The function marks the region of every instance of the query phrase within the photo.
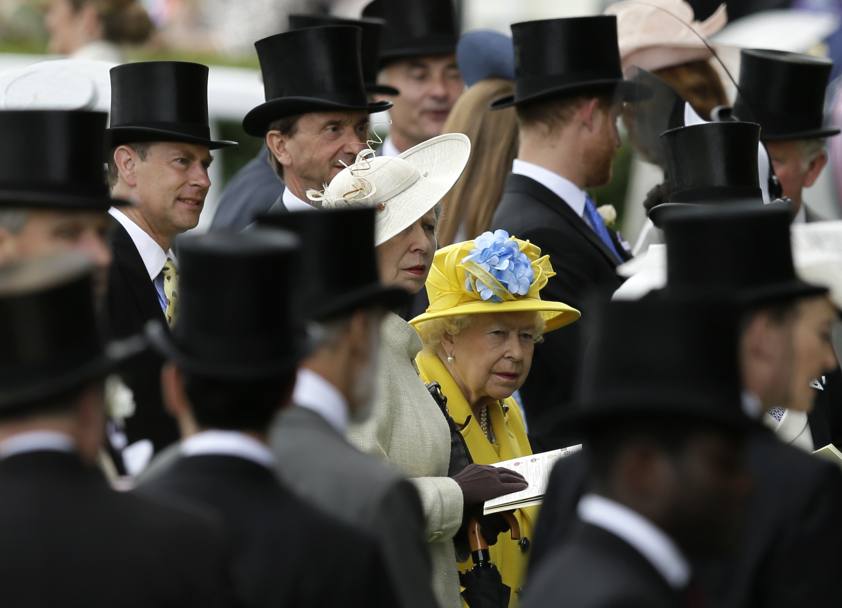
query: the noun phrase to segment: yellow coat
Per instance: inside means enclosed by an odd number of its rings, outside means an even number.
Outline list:
[[[510,398],[489,407],[489,418],[496,441],[493,445],[483,433],[466,400],[445,366],[435,354],[423,350],[416,356],[416,364],[421,378],[425,383],[438,382],[447,400],[447,407],[452,418],[460,428],[473,461],[478,464],[488,464],[532,454],[520,410],[514,400]],[[522,588],[528,553],[523,553],[517,543],[512,541],[508,532],[500,535],[496,544],[490,548],[491,560],[500,572],[504,583],[512,589],[510,608],[518,606],[517,590]],[[533,527],[537,516],[537,508],[518,509],[514,513],[520,524],[521,534],[531,539]],[[457,565],[460,572],[470,570],[472,564],[470,559]]]

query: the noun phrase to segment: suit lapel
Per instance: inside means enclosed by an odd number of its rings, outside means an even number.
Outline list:
[[[120,288],[124,288],[131,292],[131,300],[136,304],[138,317],[143,320],[160,319],[166,327],[165,317],[158,301],[157,293],[151,280],[141,257],[125,228],[117,220],[112,220],[114,226],[112,236],[113,266],[114,273],[118,273],[122,280]],[[111,289],[119,287],[112,285]]]
[[[273,204],[272,204],[267,213],[287,213],[289,212],[285,205],[283,201],[283,196],[285,189],[282,189],[281,193]]]
[[[615,256],[583,219],[573,211],[569,204],[543,185],[529,177],[517,174],[509,174],[505,188],[505,192],[517,192],[528,195],[552,210],[556,213],[604,256],[615,269],[618,264]],[[623,248],[618,245],[619,250],[623,252]]]

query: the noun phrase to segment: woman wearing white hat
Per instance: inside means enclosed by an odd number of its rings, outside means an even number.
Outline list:
[[[399,468],[415,482],[423,504],[433,569],[433,587],[440,605],[447,608],[461,606],[453,542],[466,514],[481,506],[485,500],[524,488],[526,482],[516,473],[473,464],[449,477],[451,435],[447,422],[416,371],[412,361],[423,346],[415,330],[398,315],[389,312],[382,326],[377,395],[369,421],[351,427],[348,438],[361,450],[381,456]],[[338,174],[323,193],[309,193],[310,198],[327,207],[366,205],[376,207],[376,242],[382,283],[398,285],[415,295],[424,287],[435,250],[436,205],[458,180],[470,155],[470,141],[463,134],[444,134],[416,146],[395,157],[373,157],[370,151],[361,152],[355,163]]]

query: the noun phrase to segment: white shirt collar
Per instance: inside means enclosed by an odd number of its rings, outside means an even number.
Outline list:
[[[690,567],[687,560],[669,536],[639,514],[623,505],[607,498],[594,494],[586,494],[580,501],[577,508],[578,514],[581,520],[604,529],[623,539],[646,558],[673,588],[680,589],[688,584],[690,577]]]
[[[512,173],[521,175],[531,178],[547,188],[567,203],[578,216],[582,217],[584,213],[586,193],[575,184],[567,179],[541,166],[515,158],[512,167]]]
[[[285,187],[282,197],[284,205],[288,212],[313,211],[316,207],[300,199],[294,194],[292,193],[290,189]]]
[[[68,435],[63,433],[51,431],[33,431],[17,434],[1,442],[0,443],[0,458],[5,458],[19,454],[30,452],[48,450],[48,451],[71,452],[75,451],[75,441]]]
[[[206,430],[191,436],[182,441],[181,451],[185,456],[206,455],[222,455],[239,457],[251,461],[269,468],[274,468],[275,464],[274,456],[268,447],[252,437],[238,431]]]
[[[349,422],[348,405],[341,393],[330,383],[320,375],[306,368],[302,368],[298,370],[293,396],[293,404],[308,409],[320,415],[333,427],[344,436],[347,430]]]
[[[380,151],[380,155],[386,157],[395,157],[400,155],[400,151],[396,147],[390,137],[387,137],[383,142]]]
[[[168,258],[175,260],[175,257],[171,249],[165,252],[156,241],[120,210],[113,207],[109,210],[109,214],[123,226],[129,235],[143,262],[150,279],[154,281],[161,272]]]

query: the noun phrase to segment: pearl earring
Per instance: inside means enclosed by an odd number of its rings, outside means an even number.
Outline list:
[[[449,363],[453,363],[454,359],[455,360],[454,356],[450,355],[447,355],[447,362]]]

